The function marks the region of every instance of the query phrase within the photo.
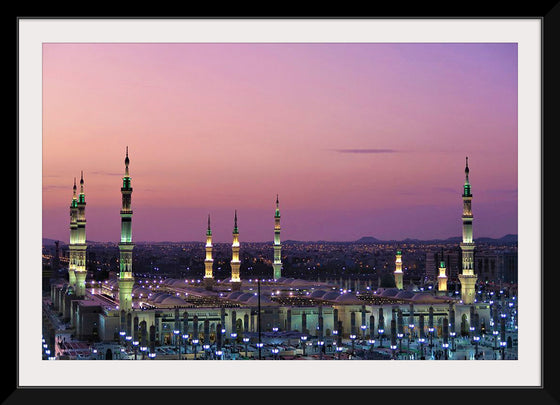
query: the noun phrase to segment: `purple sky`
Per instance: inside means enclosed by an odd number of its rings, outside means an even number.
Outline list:
[[[215,242],[231,242],[234,209],[238,211],[240,241],[270,241],[273,237],[275,198],[279,193],[283,240],[354,240],[366,235],[384,239],[460,237],[465,156],[469,155],[470,177],[473,192],[474,236],[500,237],[517,231],[517,44],[315,44],[43,44],[43,237],[69,241],[69,211],[73,180],[84,170],[88,241],[119,241],[120,232],[120,191],[125,149],[129,146],[134,241],[204,241],[207,215],[211,215]]]

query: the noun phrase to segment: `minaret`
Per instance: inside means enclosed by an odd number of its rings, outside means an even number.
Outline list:
[[[460,245],[462,252],[462,274],[458,275],[461,285],[461,297],[464,304],[473,304],[475,296],[475,285],[478,277],[474,274],[474,260],[473,256],[474,246],[472,228],[472,221],[473,217],[471,207],[472,196],[471,191],[471,186],[469,182],[469,177],[468,156],[466,160],[464,189],[462,197],[463,201],[462,228],[462,242]]]
[[[74,291],[76,286],[76,281],[75,272],[77,259],[76,258],[76,250],[75,246],[77,242],[77,222],[78,212],[77,197],[76,178],[74,178],[73,195],[70,207],[70,229],[69,252],[69,262],[68,271],[69,281],[69,285]]]
[[[402,261],[402,253],[400,249],[398,249],[396,253],[396,260],[395,264],[396,268],[394,274],[395,284],[397,289],[403,289],[403,282]]]
[[[232,285],[236,288],[240,287],[240,285],[234,283],[240,283],[240,279],[239,270],[240,267],[239,252],[240,247],[238,238],[239,232],[238,234],[237,219],[237,212],[235,211],[234,223],[233,234],[232,253],[231,268],[231,282],[235,284]]]
[[[84,187],[83,170],[81,173],[80,188],[80,192],[77,203],[77,219],[76,242],[75,247],[76,253],[76,265],[75,269],[76,281],[75,294],[79,297],[85,297],[85,281],[87,273],[86,266],[86,228],[85,208],[86,204],[85,200]]]
[[[441,255],[439,268],[438,283],[438,295],[446,295],[447,291],[447,285],[446,266],[444,258],[443,249],[442,247],[442,251]]]
[[[125,174],[123,178],[123,183],[121,188],[122,200],[122,207],[120,212],[121,220],[121,237],[118,245],[120,254],[119,265],[119,277],[118,281],[119,287],[119,309],[127,311],[132,310],[132,289],[134,284],[134,280],[132,270],[132,252],[134,245],[132,241],[131,221],[133,212],[131,208],[131,193],[132,195],[131,179],[129,175],[129,167],[128,147],[126,148],[125,169]]]
[[[280,214],[278,196],[277,194],[276,204],[276,208],[274,217],[275,221],[274,232],[274,246],[273,244],[274,251],[273,274],[273,278],[276,280],[281,277],[282,264],[281,259],[281,254],[280,231]]]
[[[210,215],[208,215],[208,225],[206,235],[206,244],[205,248],[206,252],[206,257],[204,263],[205,267],[204,284],[208,290],[213,284],[214,279],[213,276],[213,269],[212,246],[212,234],[210,224]]]

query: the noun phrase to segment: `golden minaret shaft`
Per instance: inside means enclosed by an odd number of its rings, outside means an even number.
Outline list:
[[[123,178],[123,183],[121,189],[122,201],[122,205],[120,213],[121,219],[121,237],[118,245],[120,254],[119,265],[119,277],[118,281],[119,287],[119,310],[128,311],[132,309],[132,291],[134,283],[134,279],[132,269],[132,252],[134,245],[132,241],[132,233],[131,224],[133,212],[131,208],[131,193],[132,195],[131,179],[129,173],[129,166],[128,147],[126,148],[125,169],[125,174]]]
[[[76,238],[74,247],[75,251],[75,284],[76,282],[75,293],[77,297],[85,297],[85,282],[87,273],[86,266],[86,250],[87,246],[86,241],[86,225],[85,210],[86,204],[85,200],[83,172],[81,172],[80,187],[80,192],[77,203],[76,234]]]
[[[442,250],[441,257],[440,261],[438,279],[438,292],[442,293],[443,294],[447,292],[447,283],[446,266],[445,259],[444,261],[443,248]]]
[[[462,252],[462,274],[458,275],[461,285],[461,297],[464,304],[471,304],[474,302],[477,277],[474,273],[474,249],[475,247],[473,239],[472,224],[473,218],[471,206],[472,199],[471,186],[469,182],[469,177],[468,156],[466,160],[464,189],[462,197],[463,201],[462,228],[462,242],[460,245]]]
[[[232,253],[231,268],[231,282],[236,283],[240,283],[240,265],[239,254],[240,246],[238,237],[239,235],[237,224],[237,212],[235,211],[234,223],[233,234]]]
[[[277,194],[276,207],[274,219],[275,219],[274,232],[274,243],[273,247],[274,251],[273,274],[273,278],[276,280],[281,277],[282,264],[281,259],[281,254],[280,231],[280,214],[278,196]]]
[[[396,255],[395,269],[394,276],[396,288],[401,289],[403,289],[403,282],[402,261],[402,253],[400,249],[398,249]]]
[[[205,273],[204,278],[209,280],[213,280],[213,269],[212,246],[212,234],[210,224],[210,215],[208,215],[208,226],[206,234],[206,244],[205,248],[206,252],[206,257],[204,262],[205,266]]]
[[[78,214],[77,195],[76,180],[74,177],[73,195],[70,207],[70,230],[69,253],[69,262],[68,271],[69,281],[69,285],[75,292],[76,285],[76,281],[75,272],[77,260],[76,256],[77,256],[76,246],[77,240],[77,218]]]

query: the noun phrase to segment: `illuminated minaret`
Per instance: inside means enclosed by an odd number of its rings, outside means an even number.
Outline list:
[[[273,274],[273,278],[276,280],[281,277],[282,264],[281,259],[281,254],[280,231],[280,214],[278,196],[277,194],[276,204],[276,208],[274,217],[275,221],[274,232],[274,246],[273,244],[274,251]]]
[[[119,265],[119,277],[118,281],[119,287],[119,309],[129,311],[132,307],[132,289],[134,284],[134,280],[132,270],[132,252],[134,245],[132,241],[131,221],[133,212],[131,208],[131,193],[132,195],[131,179],[129,175],[129,167],[128,147],[126,148],[125,169],[125,174],[123,178],[123,183],[121,188],[122,200],[122,207],[120,212],[121,220],[121,237],[118,245],[120,254]]]
[[[468,156],[466,160],[464,189],[462,197],[463,201],[462,228],[462,242],[460,245],[462,252],[462,274],[458,275],[461,285],[461,297],[464,304],[473,304],[475,295],[475,285],[478,277],[474,274],[474,262],[473,253],[475,245],[473,241],[472,222],[473,217],[471,207],[472,196],[471,191],[471,186],[469,182],[469,177]]]
[[[234,223],[233,234],[232,253],[231,268],[231,283],[240,283],[240,278],[239,271],[240,267],[239,252],[240,247],[238,238],[239,232],[238,234],[237,219],[237,212],[235,211]]]
[[[442,251],[439,268],[438,283],[438,291],[439,295],[445,295],[447,291],[447,285],[446,266],[443,253],[443,248]]]
[[[402,253],[400,249],[398,249],[396,253],[396,260],[395,264],[396,268],[394,272],[394,276],[396,288],[399,289],[403,289],[403,282],[402,261]]]
[[[208,225],[206,235],[206,244],[205,248],[206,252],[206,257],[204,262],[205,266],[204,284],[209,288],[213,283],[213,269],[212,246],[212,234],[210,224],[210,215],[208,215]]]
[[[75,246],[76,264],[75,270],[76,280],[75,295],[82,298],[85,294],[85,281],[87,273],[86,266],[86,227],[85,208],[86,204],[85,200],[83,172],[81,172],[80,188],[80,192],[77,203],[77,217],[76,242]]]
[[[69,264],[68,268],[69,284],[73,289],[75,289],[76,283],[75,273],[76,265],[76,252],[75,245],[77,242],[77,218],[78,214],[77,195],[76,180],[74,177],[73,195],[70,207],[70,230],[69,253]]]

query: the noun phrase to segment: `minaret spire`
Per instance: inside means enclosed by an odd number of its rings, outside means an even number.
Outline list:
[[[205,248],[206,252],[206,257],[204,262],[205,266],[204,284],[206,288],[210,290],[214,284],[213,273],[213,269],[212,246],[212,234],[210,224],[210,214],[208,214],[208,225],[206,235],[206,244]]]
[[[239,252],[240,247],[239,242],[238,236],[239,234],[237,224],[237,211],[235,210],[234,222],[233,237],[232,250],[231,271],[231,275],[232,289],[240,289],[240,276],[239,271],[240,267]]]
[[[129,311],[132,309],[132,290],[134,283],[134,279],[132,269],[132,251],[134,247],[132,240],[132,231],[131,224],[133,212],[131,208],[131,195],[133,190],[131,186],[131,179],[129,173],[129,165],[128,146],[126,147],[125,168],[125,172],[121,189],[122,201],[122,205],[120,213],[121,219],[121,234],[120,241],[118,245],[120,254],[119,265],[119,277],[118,281],[119,287],[119,306],[120,310]]]
[[[85,281],[87,273],[86,266],[86,251],[87,247],[86,242],[86,222],[85,211],[86,205],[84,189],[84,181],[83,170],[81,171],[80,186],[80,191],[76,205],[77,209],[75,241],[74,247],[75,251],[75,276],[76,284],[75,288],[76,296],[80,298],[85,297]]]
[[[274,251],[273,273],[275,281],[281,277],[282,264],[281,259],[280,227],[280,215],[278,195],[277,193],[276,204],[276,208],[274,217],[275,221],[274,230],[274,243],[273,247]]]
[[[70,227],[69,250],[69,262],[68,269],[69,285],[75,292],[76,284],[76,277],[75,272],[76,268],[77,256],[76,246],[77,240],[77,229],[78,207],[77,192],[76,177],[74,177],[73,192],[70,208]]]
[[[441,254],[439,267],[438,284],[438,289],[437,294],[440,295],[446,295],[447,293],[447,284],[446,265],[444,257],[444,250],[442,246],[441,250]]]
[[[403,281],[402,260],[402,252],[400,248],[398,248],[396,254],[395,268],[394,275],[395,285],[397,289],[403,289]]]
[[[471,186],[469,182],[469,176],[468,157],[466,157],[465,176],[464,192],[462,196],[463,202],[462,227],[462,241],[460,245],[462,253],[462,273],[458,276],[461,284],[461,297],[464,304],[472,304],[474,301],[477,277],[474,273],[474,247],[472,225],[473,219],[471,202],[473,197],[471,191]]]

